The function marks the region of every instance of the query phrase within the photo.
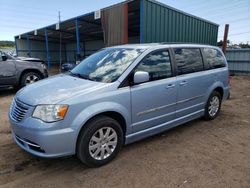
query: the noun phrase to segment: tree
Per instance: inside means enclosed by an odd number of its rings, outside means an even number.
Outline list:
[[[217,42],[217,46],[222,46],[223,44],[223,40],[219,40],[221,41]],[[227,45],[231,44],[230,43],[230,40],[227,40]]]
[[[0,41],[0,47],[4,47],[3,48],[9,47],[13,48],[15,45],[16,44],[12,41]]]
[[[241,43],[238,45],[242,48],[250,48],[250,44],[248,42],[246,43]]]

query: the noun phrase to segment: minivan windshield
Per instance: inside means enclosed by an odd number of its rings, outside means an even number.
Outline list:
[[[77,66],[71,71],[71,74],[77,76],[81,78],[99,82],[110,83],[116,81],[126,69],[144,50],[142,49],[120,48],[108,48],[100,51],[92,55],[85,59]]]

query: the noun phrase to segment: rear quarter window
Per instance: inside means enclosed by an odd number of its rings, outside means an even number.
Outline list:
[[[226,65],[225,59],[221,52],[217,49],[209,48],[205,48],[203,49],[205,61],[207,62],[208,69],[212,69],[216,68],[225,67]]]

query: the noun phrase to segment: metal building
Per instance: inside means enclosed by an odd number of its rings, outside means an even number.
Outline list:
[[[227,49],[225,54],[229,65],[229,69],[231,74],[243,75],[247,74],[250,75],[250,48],[245,48],[241,49]]]
[[[53,65],[66,62],[70,63],[84,58],[88,56],[103,47],[128,43],[170,42],[185,42],[207,44],[216,45],[217,41],[218,25],[206,20],[189,14],[166,5],[153,0],[130,0],[93,12],[88,13],[62,22],[50,25],[39,29],[15,36],[16,50],[18,56],[28,56],[40,58],[47,62],[49,67]]]

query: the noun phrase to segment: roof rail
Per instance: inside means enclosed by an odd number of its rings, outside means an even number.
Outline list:
[[[161,42],[158,44],[190,44],[203,45],[207,45],[205,44],[198,43],[188,42]]]

